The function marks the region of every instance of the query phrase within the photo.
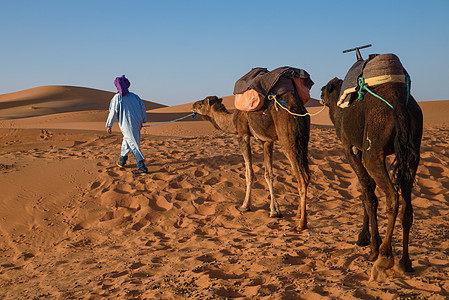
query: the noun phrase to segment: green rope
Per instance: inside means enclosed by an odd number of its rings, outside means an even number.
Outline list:
[[[406,81],[407,87],[407,93],[406,106],[408,106],[409,99],[410,95],[411,81],[410,76],[407,74],[405,74]]]
[[[364,98],[365,92],[364,90],[368,91],[369,93],[386,103],[390,108],[394,110],[394,107],[387,101],[381,97],[370,90],[368,89],[367,85],[366,85],[363,77],[359,77],[358,82],[359,87],[358,94],[358,99],[361,100]]]

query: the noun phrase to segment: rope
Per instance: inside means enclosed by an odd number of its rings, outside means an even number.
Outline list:
[[[358,92],[358,98],[359,100],[363,100],[364,94],[366,93],[362,90],[366,90],[367,91],[374,96],[386,103],[390,108],[394,110],[394,107],[387,101],[381,97],[370,90],[368,89],[367,85],[366,85],[363,77],[359,77],[358,82],[360,88]]]
[[[190,116],[192,116],[192,118],[194,118],[196,114],[197,113],[192,113],[190,114],[185,116],[177,119],[161,123],[153,124],[149,125],[145,125],[141,127],[151,127],[155,126],[162,125],[178,121],[186,118]]]
[[[407,87],[407,93],[406,106],[408,106],[409,98],[410,96],[411,82],[410,76],[407,74],[405,75]]]
[[[274,100],[276,104],[278,105],[285,110],[290,114],[295,116],[304,117],[308,115],[311,116],[315,116],[321,113],[326,107],[323,105],[322,109],[319,112],[311,114],[307,112],[308,113],[303,114],[299,114],[292,112],[286,104],[286,102],[282,100],[278,100],[275,94],[271,93],[268,97],[269,100]],[[277,105],[276,107],[277,110]]]

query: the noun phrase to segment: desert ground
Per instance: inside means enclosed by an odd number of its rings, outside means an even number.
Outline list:
[[[0,96],[0,298],[5,299],[449,299],[449,101],[420,101],[425,121],[420,163],[413,192],[414,217],[409,252],[416,272],[404,275],[391,269],[386,279],[378,282],[369,281],[372,262],[367,260],[369,248],[355,245],[362,221],[361,189],[355,174],[346,160],[326,110],[312,119],[309,155],[312,178],[308,192],[308,230],[296,232],[298,199],[295,179],[287,160],[277,145],[274,155],[275,190],[284,218],[269,218],[269,194],[264,177],[262,149],[257,141],[252,141],[256,179],[253,192],[253,211],[242,213],[238,209],[245,195],[244,163],[235,136],[218,131],[198,116],[173,123],[143,128],[141,145],[150,173],[144,176],[134,176],[131,172],[136,163],[131,155],[129,168],[121,169],[117,165],[122,137],[115,124],[111,136],[106,133],[104,126],[112,93],[79,87],[46,86]],[[191,103],[170,107],[147,101],[149,126],[190,115]],[[402,229],[398,220],[395,230],[393,245],[397,261],[402,251]],[[379,228],[382,237],[386,228],[385,199],[380,191]],[[320,110],[320,105],[312,99],[308,110],[312,113]],[[233,108],[233,97],[225,97],[224,102],[229,109]]]

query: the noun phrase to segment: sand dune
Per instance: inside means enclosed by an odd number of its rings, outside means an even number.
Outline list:
[[[13,93],[0,95],[0,120],[22,118],[68,112],[98,110],[107,110],[111,99],[115,93],[82,87],[66,86],[43,86]],[[164,105],[146,101],[144,101],[147,110],[164,107]]]
[[[255,174],[253,212],[242,213],[238,210],[245,193],[244,166],[236,137],[218,131],[197,116],[192,120],[144,128],[142,146],[150,171],[149,176],[133,177],[130,171],[136,164],[131,157],[130,168],[120,169],[115,165],[120,151],[121,135],[117,128],[111,136],[103,132],[107,111],[97,110],[93,103],[86,111],[74,111],[0,121],[0,299],[70,299],[74,298],[95,299],[106,298],[127,299],[444,299],[449,296],[449,147],[448,101],[426,102],[422,105],[426,122],[421,152],[421,160],[413,193],[414,219],[409,250],[416,273],[404,275],[392,271],[387,281],[368,282],[372,263],[366,260],[370,249],[354,245],[362,220],[361,191],[356,177],[344,156],[332,126],[312,126],[309,154],[313,177],[308,192],[309,229],[299,233],[295,231],[298,200],[292,172],[280,148],[276,145],[274,156],[275,188],[284,218],[269,219],[269,194],[265,183],[262,150],[259,143],[253,142]],[[190,113],[191,103],[178,106],[149,109],[150,125]],[[0,111],[24,111],[24,94],[16,106],[0,95],[0,103],[8,103]],[[382,237],[386,228],[385,200],[380,192],[379,221]],[[396,258],[400,257],[402,234],[398,220],[393,242]],[[313,124],[328,121],[327,111],[312,119]],[[224,99],[225,105],[233,109],[232,96]],[[310,107],[309,112],[318,111],[320,107]],[[28,99],[39,98],[31,93]],[[58,102],[56,95],[51,102]]]
[[[449,101],[423,101],[418,103],[423,111],[424,121],[427,123],[438,124],[445,123],[449,123]]]
[[[0,128],[32,128],[61,129],[104,130],[104,125],[107,118],[107,110],[111,99],[114,94],[110,92],[78,87],[56,86],[35,88],[10,94],[0,95]],[[145,101],[147,112],[147,125],[152,127],[144,130],[146,134],[170,136],[193,136],[197,134],[197,122],[203,121],[200,116],[185,118],[180,123],[164,125],[164,128],[153,128],[155,124],[163,123],[187,116],[191,113],[192,102],[170,107],[152,102]],[[328,126],[332,125],[328,115],[327,108],[323,113],[312,118],[312,124]],[[318,100],[312,99],[306,104],[310,113],[315,113],[322,110]],[[224,96],[223,102],[230,112],[235,109],[234,102],[234,96]],[[214,129],[210,124],[204,123],[206,134],[210,134]],[[113,130],[119,131],[116,124]]]

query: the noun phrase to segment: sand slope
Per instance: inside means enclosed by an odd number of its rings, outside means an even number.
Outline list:
[[[0,120],[12,119],[46,115],[59,113],[79,111],[102,110],[107,110],[109,107],[109,103],[115,93],[82,87],[66,86],[44,86],[7,94],[0,95]],[[163,105],[147,101],[144,101],[147,110],[165,106]]]
[[[449,123],[449,101],[423,101],[418,103],[423,111],[424,118],[424,122],[434,124]]]
[[[136,166],[132,157],[129,168],[121,169],[115,165],[120,151],[121,135],[116,128],[111,136],[103,132],[107,111],[79,111],[0,121],[0,298],[5,299],[110,299],[424,299],[445,299],[449,296],[449,125],[446,118],[438,113],[448,107],[449,101],[443,101],[438,109],[427,103],[422,106],[426,122],[421,151],[421,160],[413,193],[414,219],[409,250],[416,273],[404,275],[392,271],[384,282],[368,282],[372,263],[366,260],[370,249],[354,245],[362,220],[361,192],[357,178],[343,155],[343,151],[332,127],[312,125],[309,152],[312,178],[308,193],[309,229],[299,233],[295,231],[298,201],[294,178],[287,159],[276,145],[274,155],[275,191],[285,218],[269,219],[269,195],[264,178],[262,150],[259,143],[253,141],[255,180],[253,194],[253,210],[244,214],[237,210],[245,195],[244,165],[235,136],[221,133],[197,117],[192,120],[145,128],[141,144],[150,172],[148,176],[134,177],[130,171]],[[170,118],[190,112],[191,103],[181,106],[148,110],[149,116]],[[379,216],[380,232],[384,236],[386,226],[385,200],[380,192]],[[397,260],[401,253],[401,226],[398,220],[395,230],[393,246]],[[233,106],[230,97],[225,97],[226,105]]]

